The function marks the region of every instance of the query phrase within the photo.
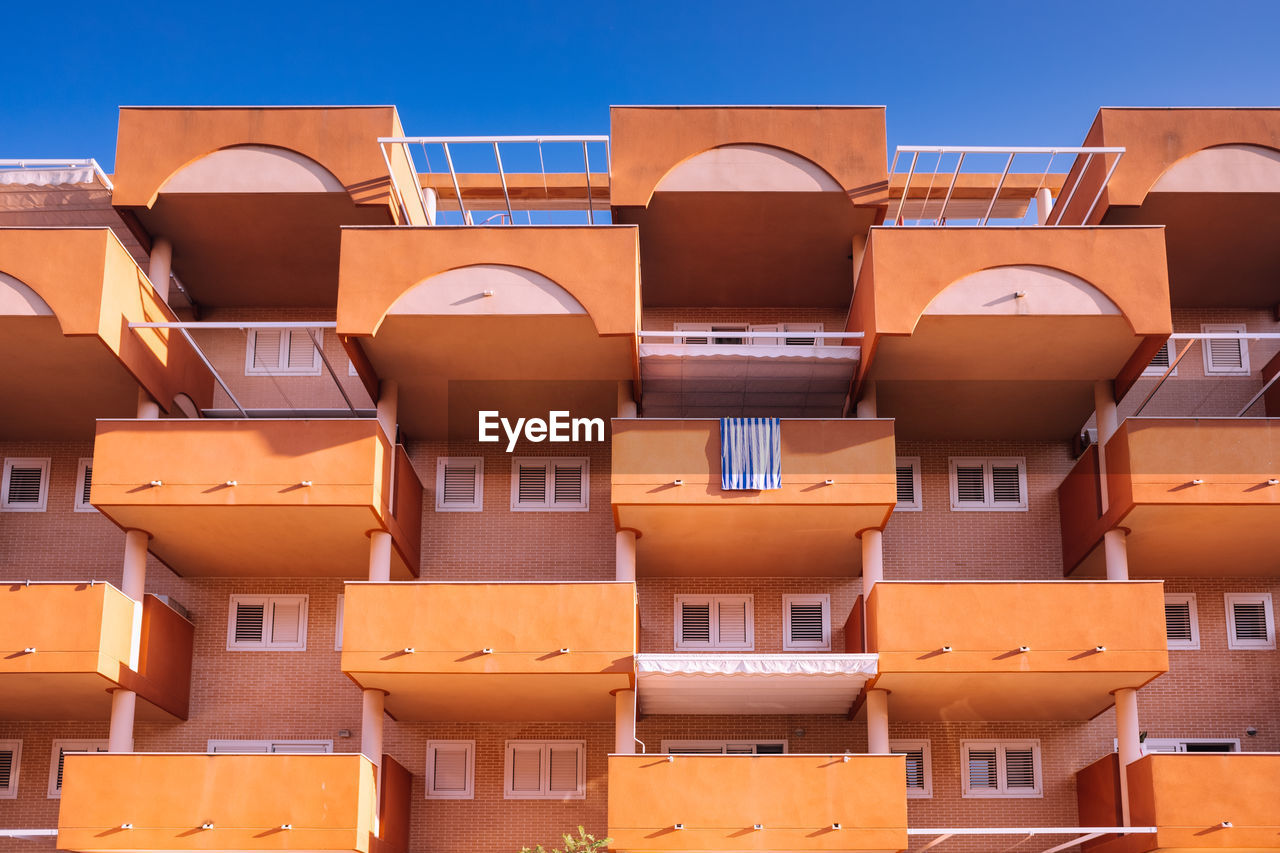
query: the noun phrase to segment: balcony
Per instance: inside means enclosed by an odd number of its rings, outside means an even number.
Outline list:
[[[1089,720],[1112,705],[1115,690],[1140,687],[1168,670],[1162,586],[1159,582],[947,582],[879,582],[868,598],[866,618],[869,652],[879,654],[879,675],[872,686],[890,691],[891,713],[896,720]]]
[[[147,531],[151,553],[183,577],[368,577],[370,531],[381,530],[393,535],[392,576],[403,580],[418,575],[422,487],[402,447],[391,447],[376,420],[198,420],[101,421],[98,426],[91,503],[122,528]]]
[[[899,436],[933,440],[962,438],[1061,439],[1076,434],[1094,410],[1094,383],[1113,379],[1120,395],[1131,386],[1172,331],[1162,232],[1157,228],[1108,229],[1061,227],[990,228],[896,227],[873,229],[850,313],[849,330],[865,332],[858,393],[875,397],[879,416],[896,418]]]
[[[1096,447],[1085,453],[1059,488],[1064,565],[1067,575],[1093,577],[1105,574],[1102,540],[1106,530],[1126,528],[1130,576],[1143,577],[1201,576],[1221,565],[1221,554],[1231,553],[1230,575],[1274,575],[1280,546],[1280,486],[1272,485],[1280,476],[1280,419],[1128,418],[1106,445],[1108,507],[1103,513]]]
[[[185,394],[197,405],[209,405],[214,381],[189,345],[166,330],[129,328],[129,323],[177,320],[122,245],[108,228],[26,229],[0,229],[0,356],[6,368],[0,372],[0,399],[6,400],[6,415],[0,422],[0,439],[72,440],[90,437],[96,417],[131,417],[136,413],[139,386],[169,411],[177,412],[177,397]]]
[[[425,223],[421,208],[402,209],[391,188],[392,171],[406,183],[414,181],[412,165],[401,151],[383,152],[376,140],[402,133],[395,107],[226,108],[123,108],[120,114],[113,204],[134,214],[150,234],[163,236],[174,244],[173,269],[196,302],[206,306],[332,306],[336,297],[340,225],[389,224],[406,219]]]
[[[377,399],[378,380],[398,382],[400,424],[416,437],[476,439],[477,410],[499,410],[503,417],[546,416],[549,410],[568,410],[576,417],[610,418],[617,412],[618,382],[637,380],[636,334],[638,327],[639,279],[636,229],[611,226],[515,226],[500,228],[434,226],[429,228],[350,228],[343,231],[337,329],[372,395]]]
[[[611,692],[632,688],[637,625],[634,583],[350,583],[345,592],[341,669],[362,688],[386,690],[385,708],[395,719],[439,721],[474,720],[552,721],[613,720],[615,701]]]
[[[721,453],[718,420],[617,419],[613,423],[612,499],[617,528],[637,530],[637,572],[644,576],[857,575],[861,567],[860,531],[884,526],[896,502],[894,424],[887,420],[783,420],[781,424],[781,489],[765,491],[727,491],[720,489]]]
[[[645,307],[825,307],[846,310],[852,293],[854,258],[863,248],[869,227],[883,215],[887,182],[885,120],[883,107],[623,107],[612,109],[612,200],[615,222],[641,225],[641,261],[645,272]]]
[[[899,851],[907,848],[907,818],[904,757],[900,756],[788,755],[748,756],[690,755],[609,756],[608,822],[613,851]]]
[[[110,715],[112,689],[121,688],[137,692],[137,714],[141,720],[187,719],[194,630],[192,624],[155,596],[147,595],[140,606],[109,583],[11,583],[0,586],[0,720],[107,720]],[[134,647],[135,624],[139,635]]]
[[[1157,828],[1155,833],[1105,837],[1082,845],[1087,853],[1143,853],[1160,850],[1280,850],[1280,801],[1272,794],[1280,788],[1280,753],[1206,753],[1202,754],[1149,754],[1127,767],[1131,825]],[[1116,756],[1111,754],[1077,773],[1076,784],[1081,824],[1091,826],[1118,826],[1119,779]]]
[[[100,851],[161,851],[216,850],[260,851],[299,850],[362,853],[403,853],[407,850],[411,776],[389,756],[383,756],[381,776],[375,788],[378,767],[361,754],[300,755],[296,754],[78,754],[65,757],[57,843],[59,849],[89,853]]]
[[[1280,263],[1274,250],[1274,232],[1263,225],[1274,212],[1280,190],[1280,151],[1275,150],[1280,124],[1279,109],[1175,109],[1105,108],[1100,110],[1087,136],[1086,145],[1124,146],[1126,153],[1105,188],[1091,221],[1109,225],[1160,225],[1165,226],[1171,302],[1178,307],[1261,307],[1273,305]],[[1091,169],[1072,169],[1063,188],[1064,195],[1076,191],[1068,215],[1083,211],[1097,192],[1103,173],[1096,163]]]

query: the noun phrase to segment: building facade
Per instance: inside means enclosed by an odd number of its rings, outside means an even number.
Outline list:
[[[887,148],[883,107],[614,107],[609,137],[407,137],[393,107],[122,109],[113,175],[89,161],[0,161],[0,567],[0,850],[490,853],[555,842],[581,825],[618,851],[1280,850],[1280,664],[1273,606],[1280,570],[1280,109],[1101,109],[1079,148]]]

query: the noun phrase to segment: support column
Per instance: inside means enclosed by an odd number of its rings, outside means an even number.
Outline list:
[[[126,531],[121,591],[136,602],[142,602],[145,589],[146,568],[149,534],[143,530],[131,529]]]
[[[138,390],[137,411],[137,419],[158,419],[160,415],[160,408],[158,404],[141,386]]]
[[[617,418],[637,418],[637,405],[635,400],[631,381],[618,381],[617,386]]]
[[[398,412],[398,382],[391,380],[382,380],[379,385],[379,396],[376,406],[377,418],[390,443],[394,444],[396,439],[397,416]]]
[[[635,754],[635,740],[636,720],[635,691],[631,689],[614,691],[615,703],[615,741],[614,754],[625,755]]]
[[[112,753],[128,753],[133,751],[133,732],[136,703],[136,692],[117,688],[111,693],[112,697],[109,730],[108,751]]]
[[[368,579],[373,582],[390,582],[390,575],[392,556],[392,537],[390,533],[385,531],[375,530],[370,532],[370,551]]]
[[[864,600],[868,597],[874,584],[883,580],[883,559],[882,530],[872,528],[862,531],[861,536],[862,558],[862,589]]]
[[[621,530],[616,533],[616,580],[621,581],[634,582],[636,575],[636,532],[632,530]]]
[[[1038,225],[1046,225],[1049,216],[1053,207],[1053,200],[1051,190],[1046,187],[1042,187],[1037,191],[1036,198],[1036,209]]]
[[[428,225],[435,225],[437,220],[438,197],[436,191],[432,188],[423,188],[423,199],[425,203],[425,213]]]
[[[1137,691],[1133,688],[1124,688],[1114,692],[1115,700],[1120,790],[1123,825],[1131,826],[1127,772],[1127,766],[1141,757],[1141,751],[1137,705]]]
[[[888,707],[888,699],[889,691],[881,689],[872,689],[867,691],[866,705],[867,715],[868,754],[889,754]]]
[[[380,767],[383,750],[383,721],[385,692],[377,689],[364,689],[362,695],[361,752],[373,762],[375,766]]]
[[[1100,483],[1101,506],[1104,514],[1109,507],[1109,503],[1105,449],[1107,443],[1118,429],[1118,418],[1116,405],[1114,383],[1110,381],[1097,381],[1094,386],[1095,411],[1098,435],[1097,453]]]
[[[877,418],[876,387],[875,382],[866,382],[863,387],[861,396],[857,402],[856,407],[856,418]]]
[[[154,238],[149,259],[148,277],[160,298],[167,304],[169,295],[173,248],[171,242],[164,238]]]
[[[1105,532],[1103,541],[1104,551],[1104,560],[1107,580],[1113,580],[1124,581],[1129,580],[1129,571],[1127,557],[1127,535],[1125,530],[1117,528]]]

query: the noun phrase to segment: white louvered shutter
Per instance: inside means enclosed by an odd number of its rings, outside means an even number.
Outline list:
[[[827,628],[827,613],[828,607],[825,599],[818,597],[786,597],[783,602],[786,609],[787,637],[784,646],[785,650],[820,650],[829,648],[829,640]]]
[[[517,503],[524,505],[542,505],[546,503],[547,470],[545,464],[519,464],[518,472]]]
[[[790,333],[795,332],[806,333],[819,332],[823,330],[822,324],[802,324],[788,323],[783,330],[789,334],[783,340],[786,346],[814,346],[823,343],[815,335],[801,334],[793,337]]]
[[[581,465],[574,463],[567,463],[553,462],[553,504],[558,505],[581,505],[583,501],[583,487],[584,471]]]
[[[675,339],[675,343],[680,344],[704,346],[710,344],[710,338],[709,333],[703,335],[685,335]],[[693,324],[681,323],[675,325],[675,331],[703,332],[710,333],[712,327],[708,324]]]
[[[294,600],[273,602],[270,642],[274,645],[298,645],[301,641],[302,613],[302,605],[300,601]]]
[[[992,748],[972,748],[967,751],[967,770],[968,786],[970,790],[999,790],[999,778],[997,760],[997,749]]]
[[[282,342],[284,331],[279,329],[261,329],[252,331],[251,338],[251,363],[254,370],[261,371],[278,370],[281,366],[280,359]]]
[[[319,359],[319,354],[312,340],[311,335],[315,336],[316,341],[320,341],[322,332],[318,329],[307,330],[301,329],[293,329],[288,332],[287,348],[284,354],[287,368],[292,371],[306,371],[315,369],[318,365]]]
[[[680,603],[681,611],[681,621],[680,640],[681,644],[710,645],[712,640],[711,627],[711,601],[685,602]]]
[[[896,497],[898,504],[915,505],[917,498],[915,492],[914,466],[910,464],[903,465],[899,463],[896,467]]]
[[[467,795],[471,789],[468,776],[469,754],[470,747],[465,744],[439,744],[431,747],[430,786],[429,793],[433,796],[458,798]]]
[[[1170,342],[1166,341],[1155,354],[1144,373],[1159,375],[1164,373],[1170,365],[1172,360]]]
[[[0,794],[8,794],[12,792],[14,774],[16,762],[15,750],[10,748],[0,748]]]
[[[984,472],[984,465],[980,463],[972,464],[956,464],[955,472],[957,501],[962,504],[966,503],[981,504],[985,503]]]
[[[717,603],[717,617],[718,627],[717,645],[723,647],[745,647],[748,643],[748,606],[746,600],[722,600]]]
[[[79,747],[60,747],[56,777],[55,789],[60,792],[63,786],[64,762],[65,756],[69,754],[97,752],[98,753],[104,753],[108,751],[106,744],[102,745]]]
[[[778,346],[782,344],[783,339],[775,337],[750,337],[750,343],[755,346]],[[781,324],[754,324],[748,327],[750,332],[769,332],[774,333],[783,331]]]
[[[1165,606],[1166,631],[1168,643],[1190,644],[1194,639],[1192,627],[1191,604],[1187,599],[1179,601],[1166,601]]]
[[[302,743],[282,741],[269,743],[268,752],[282,754],[324,754],[330,751],[324,743]]]
[[[259,602],[246,601],[236,602],[233,639],[236,644],[261,644],[265,642],[264,628],[266,623],[266,614],[268,603],[264,600]]]
[[[923,748],[904,750],[891,750],[895,754],[901,754],[905,756],[906,772],[906,785],[909,790],[925,790],[925,780]]]
[[[91,464],[84,466],[83,476],[80,485],[80,503],[86,506],[90,504],[90,500],[93,466]]]
[[[1005,748],[1006,790],[1010,792],[1019,792],[1034,791],[1038,788],[1035,776],[1035,768],[1034,751],[1030,748]]]
[[[1202,340],[1205,374],[1210,375],[1246,375],[1250,373],[1247,343],[1244,339],[1218,339]],[[1244,333],[1246,329],[1245,325],[1233,324],[1202,324],[1201,332],[1212,334],[1217,333]]]
[[[1005,464],[994,461],[991,465],[992,497],[995,504],[1021,504],[1025,498],[1022,493],[1020,469],[1017,464]]]
[[[1236,641],[1247,643],[1265,643],[1269,638],[1268,623],[1265,603],[1261,601],[1232,601],[1234,637]]]
[[[579,761],[580,749],[577,745],[567,744],[551,744],[547,746],[549,770],[548,794],[575,794],[579,789],[582,781],[579,776]]]
[[[5,502],[7,508],[30,508],[39,507],[43,502],[43,484],[46,468],[42,466],[20,463],[15,463],[9,468]]]
[[[511,794],[536,796],[543,793],[542,780],[542,760],[544,751],[541,744],[515,744],[509,747],[510,751],[508,789]]]
[[[436,511],[481,511],[483,504],[483,459],[479,457],[440,457],[437,461],[436,496]]]

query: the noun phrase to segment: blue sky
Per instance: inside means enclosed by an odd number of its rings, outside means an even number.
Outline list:
[[[139,2],[25,5],[4,15],[10,35],[0,56],[0,157],[96,157],[109,169],[114,158],[116,107],[123,104],[396,104],[409,134],[607,133],[609,104],[887,104],[890,150],[898,144],[1079,145],[1099,105],[1275,105],[1280,103],[1280,64],[1276,55],[1280,2],[1189,2],[951,3],[683,2],[512,2],[394,3]]]

